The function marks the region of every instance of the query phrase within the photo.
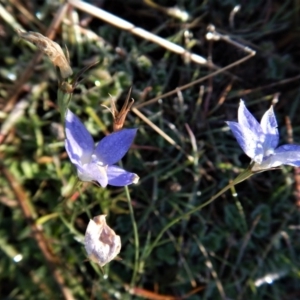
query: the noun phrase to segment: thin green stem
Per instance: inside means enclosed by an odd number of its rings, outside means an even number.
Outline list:
[[[61,116],[61,121],[64,127],[65,123],[65,116],[70,102],[72,98],[72,93],[68,93],[65,91],[61,89],[61,87],[60,86],[57,93],[58,105]],[[67,85],[67,82],[63,82],[66,83]]]
[[[207,201],[197,206],[183,214],[174,219],[165,226],[157,236],[156,238],[150,247],[149,247],[145,257],[148,257],[152,251],[157,245],[159,241],[165,232],[171,227],[179,221],[183,219],[200,210],[211,203],[229,189],[235,185],[245,180],[250,177],[254,174],[251,170],[251,166],[247,169],[237,177],[225,187]]]
[[[130,211],[131,220],[133,227],[134,238],[135,248],[135,257],[134,268],[130,286],[133,287],[136,280],[137,275],[139,266],[139,238],[137,224],[135,218],[130,195],[129,190],[127,186],[125,186],[125,190],[128,202],[129,211]]]

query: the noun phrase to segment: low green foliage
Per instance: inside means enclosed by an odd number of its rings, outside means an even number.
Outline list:
[[[190,13],[190,20],[183,22],[144,3],[114,0],[104,2],[103,9],[176,43],[204,57],[211,55],[214,64],[224,67],[246,55],[244,51],[225,41],[207,41],[205,37],[207,25],[213,23],[218,31],[245,46],[251,47],[258,53],[253,58],[199,84],[139,108],[144,102],[213,72],[212,68],[184,60],[178,55],[155,44],[94,18],[90,21],[89,14],[79,14],[79,18],[87,22],[80,32],[73,29],[70,15],[57,32],[56,42],[68,47],[72,67],[75,73],[95,61],[100,62],[83,74],[83,81],[76,87],[69,107],[84,123],[96,142],[112,130],[112,115],[103,105],[110,106],[110,98],[119,99],[116,106],[121,107],[129,89],[133,87],[132,96],[139,111],[177,143],[172,145],[133,112],[129,113],[124,127],[139,128],[134,144],[122,162],[124,168],[141,176],[139,184],[128,186],[135,222],[128,206],[128,196],[124,188],[109,187],[104,189],[94,184],[78,182],[75,171],[65,152],[63,127],[57,101],[57,78],[54,67],[46,57],[34,66],[34,72],[22,87],[15,103],[25,102],[23,113],[15,119],[0,144],[1,173],[0,208],[0,299],[62,299],[55,272],[59,273],[74,299],[161,299],[157,295],[169,295],[171,299],[258,299],[299,299],[300,267],[299,263],[300,239],[299,232],[300,182],[298,169],[287,167],[258,174],[230,189],[210,204],[177,222],[156,239],[169,223],[208,200],[246,169],[251,160],[243,154],[224,121],[236,120],[239,98],[243,98],[258,120],[270,105],[275,94],[280,93],[275,107],[282,143],[288,143],[291,136],[288,118],[291,122],[295,143],[300,144],[298,38],[300,26],[297,15],[300,7],[298,1],[244,2],[232,21],[230,15],[237,1],[156,1],[163,8],[177,5]],[[12,90],[36,51],[18,38],[9,19],[3,18],[5,22],[0,27],[1,40],[0,99],[2,129],[16,105],[6,109],[13,96]],[[111,262],[102,269],[87,260],[82,240],[89,219],[98,214],[107,214],[107,224],[122,238],[120,259]],[[21,4],[15,1],[7,2],[3,7],[21,25],[28,31],[38,31],[44,34],[61,4]],[[45,259],[31,225],[39,225],[56,261]],[[23,5],[34,19],[23,18],[19,5]],[[32,220],[28,220],[21,207],[20,200],[29,210]],[[134,234],[133,223],[138,231],[138,249]],[[133,288],[131,296],[128,288],[131,283]],[[151,297],[145,291],[153,292]]]

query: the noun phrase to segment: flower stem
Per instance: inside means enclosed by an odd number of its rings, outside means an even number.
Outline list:
[[[66,112],[67,110],[72,97],[72,93],[68,93],[63,89],[60,86],[57,93],[58,105],[61,116],[61,121],[64,127],[65,123],[65,118]],[[64,83],[68,84],[65,82],[64,82]]]
[[[183,214],[177,217],[170,222],[163,228],[147,251],[145,257],[148,257],[152,251],[157,245],[163,234],[171,227],[179,221],[185,218],[207,206],[224,193],[232,187],[237,184],[247,179],[253,175],[253,172],[251,171],[251,167],[250,167],[240,174],[232,181],[225,187],[218,192],[218,193],[213,196],[207,201],[197,206]]]
[[[134,238],[135,248],[135,257],[134,268],[132,277],[130,285],[132,288],[135,283],[138,270],[139,266],[139,238],[137,226],[135,218],[130,195],[129,191],[128,186],[125,186],[125,190],[128,202],[129,212],[130,212],[131,220],[133,227]]]

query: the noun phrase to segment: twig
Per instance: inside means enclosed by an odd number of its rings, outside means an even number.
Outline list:
[[[227,98],[228,93],[229,93],[232,88],[233,84],[233,80],[231,80],[227,85],[223,91],[222,91],[218,101],[215,107],[214,107],[209,111],[207,115],[209,116],[211,115],[217,110],[221,107]]]
[[[29,22],[38,26],[40,31],[46,31],[46,27],[47,28],[38,18],[34,17],[32,13],[25,7],[23,3],[20,2],[20,0],[10,0],[10,2],[16,9],[20,11],[20,12]]]
[[[130,32],[142,38],[150,41],[157,44],[166,49],[175,53],[182,55],[184,60],[189,60],[196,63],[203,65],[208,65],[208,61],[204,58],[196,54],[190,52],[178,45],[145,30],[141,28],[137,27],[131,23],[126,21],[99,8],[85,2],[77,0],[68,0],[68,3],[74,7],[92,15],[114,26]],[[213,69],[218,69],[218,67],[212,65]]]
[[[25,217],[31,229],[32,234],[47,263],[57,284],[58,285],[65,300],[75,300],[70,290],[65,286],[64,279],[61,274],[58,268],[59,263],[59,259],[54,255],[52,251],[48,241],[45,237],[42,230],[41,226],[36,224],[32,214],[27,196],[25,192],[19,184],[17,180],[10,171],[3,166],[1,166],[2,172],[6,178],[14,193],[17,199]]]
[[[300,79],[300,75],[297,75],[297,76],[289,78],[282,80],[270,84],[264,85],[266,86],[261,86],[257,88],[245,90],[244,88],[241,92],[233,93],[231,95],[227,97],[227,100],[234,98],[239,98],[252,93],[260,91],[263,91],[264,89],[276,87],[276,89],[281,85],[289,83]]]
[[[205,259],[205,263],[215,281],[217,288],[219,291],[221,299],[226,300],[227,298],[222,284],[217,274],[211,261],[208,253],[203,245],[194,234],[193,237],[195,241],[203,255]]]
[[[194,158],[188,154],[177,144],[175,140],[174,140],[162,130],[157,126],[154,123],[135,107],[134,107],[130,110],[133,112],[142,120],[154,130],[163,137],[163,138],[177,149],[183,153],[188,159],[189,161],[193,161]]]
[[[17,22],[17,21],[11,13],[6,10],[4,6],[1,5],[1,2],[0,4],[0,15],[3,20],[7,23],[11,25],[11,26],[16,28],[23,29],[22,25]]]
[[[235,62],[230,64],[225,67],[214,72],[210,74],[200,78],[192,82],[177,88],[171,91],[164,94],[151,99],[143,103],[142,103],[135,105],[135,108],[140,108],[151,104],[154,103],[160,99],[162,99],[171,96],[175,94],[180,90],[181,91],[191,87],[194,85],[198,84],[212,77],[224,72],[237,65],[247,60],[253,56],[255,55],[255,51],[252,51],[246,56]]]

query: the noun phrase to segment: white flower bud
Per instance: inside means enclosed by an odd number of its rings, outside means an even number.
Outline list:
[[[86,230],[85,237],[85,248],[87,252],[89,259],[97,263],[102,267],[116,257],[119,253],[121,249],[121,240],[119,236],[107,225],[105,219],[106,215],[100,215],[95,217],[90,221]]]

